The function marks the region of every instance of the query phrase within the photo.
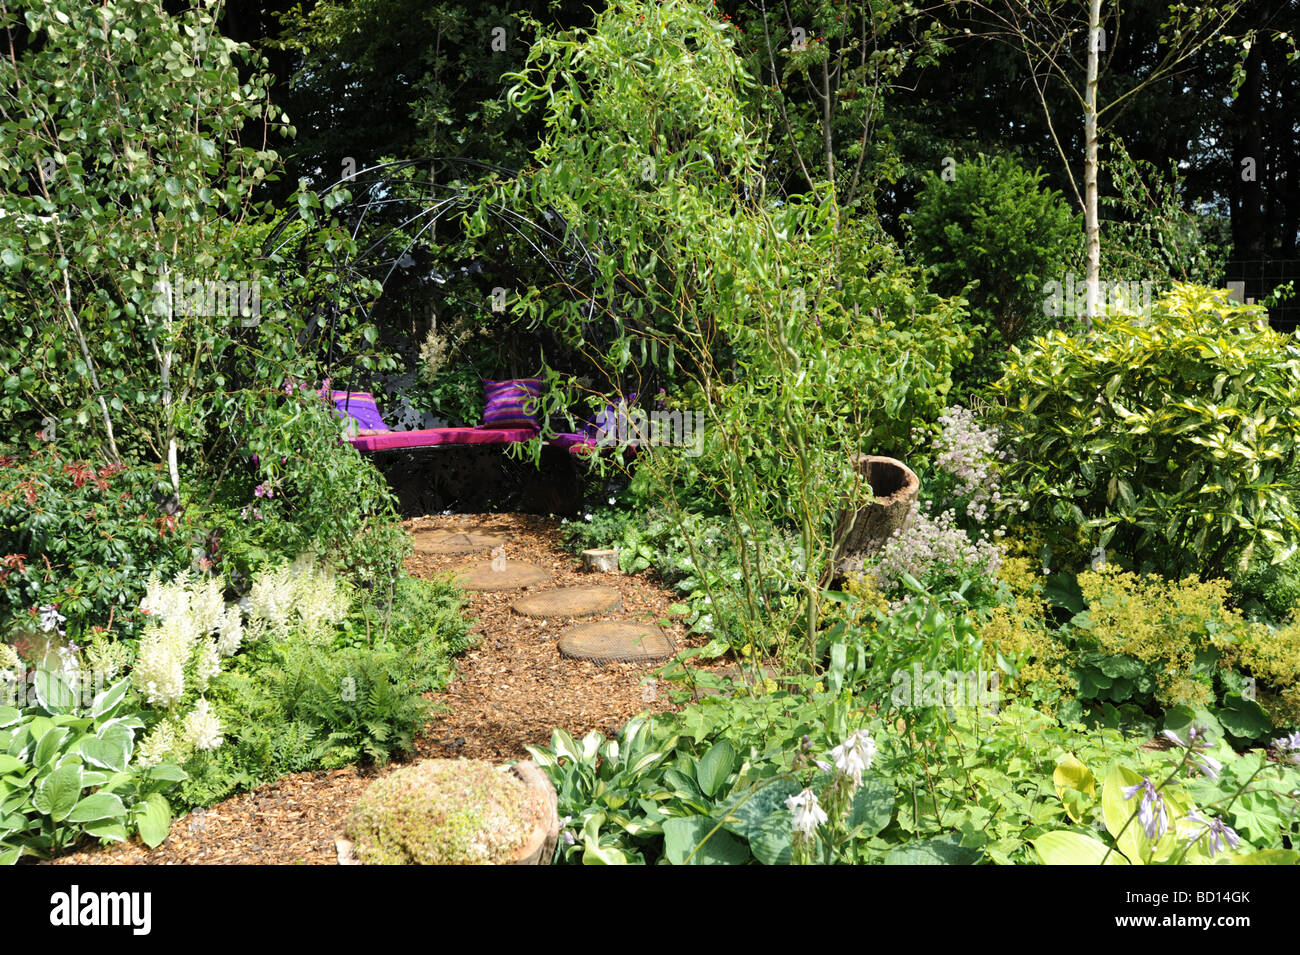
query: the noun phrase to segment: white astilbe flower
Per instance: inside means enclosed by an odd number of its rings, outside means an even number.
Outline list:
[[[250,628],[256,634],[268,633],[276,637],[288,636],[289,618],[292,610],[295,593],[288,566],[283,565],[277,568],[261,571],[254,580],[248,595]]]
[[[206,699],[200,699],[196,704],[195,708],[185,719],[184,728],[187,741],[197,750],[209,751],[217,748],[223,743],[222,728],[218,718],[211,711],[210,705]]]
[[[211,680],[221,673],[221,657],[216,640],[204,639],[199,642],[194,654],[195,660],[195,676],[197,689],[201,691],[206,690]]]
[[[188,615],[190,607],[190,597],[187,587],[189,577],[188,572],[181,572],[170,584],[162,584],[156,573],[148,579],[146,594],[140,605],[141,609],[159,619],[164,620]]]
[[[827,821],[827,814],[820,807],[815,793],[809,788],[786,799],[786,805],[793,813],[792,826],[796,835],[804,840],[811,839],[820,825]]]
[[[14,648],[6,644],[0,643],[0,678],[8,676],[11,682],[15,678],[15,674],[22,668],[21,660]]]
[[[242,618],[238,605],[232,604],[224,609],[221,621],[217,629],[217,649],[221,656],[226,657],[233,656],[241,647],[243,636]]]
[[[218,578],[210,576],[199,586],[194,589],[191,599],[191,613],[196,629],[205,634],[211,634],[221,626],[226,614],[226,605],[224,600],[222,583]]]
[[[295,634],[306,642],[321,643],[331,638],[338,623],[346,617],[351,605],[351,597],[344,584],[330,569],[317,567],[312,556],[304,554],[292,563],[264,571],[257,576],[248,596],[249,632],[254,639],[268,633],[278,639],[285,639]]]
[[[185,668],[194,649],[193,630],[184,625],[184,618],[168,617],[148,629],[140,640],[135,667],[132,674],[135,685],[151,705],[166,708],[172,706],[185,695]]]
[[[141,768],[148,768],[168,760],[179,761],[178,740],[173,723],[169,720],[164,720],[156,725],[152,731],[142,740],[136,751],[133,763]]]
[[[851,791],[856,791],[861,785],[863,771],[871,767],[876,751],[875,740],[865,730],[859,730],[850,734],[844,743],[832,749],[830,755],[840,774],[851,782]]]

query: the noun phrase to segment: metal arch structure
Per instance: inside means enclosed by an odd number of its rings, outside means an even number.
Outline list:
[[[350,307],[369,322],[373,311],[355,290],[360,279],[376,280],[384,289],[397,273],[416,264],[413,253],[425,245],[438,222],[448,216],[477,210],[480,197],[467,182],[492,173],[511,180],[523,177],[520,172],[486,162],[458,157],[432,157],[382,163],[358,171],[315,193],[322,199],[342,189],[352,196],[329,211],[350,233],[356,253],[334,257],[333,266],[343,288],[331,288],[327,301],[317,300],[305,336],[329,330],[326,370],[332,368],[341,297],[352,300]],[[540,265],[553,274],[574,300],[586,302],[584,325],[593,321],[597,310],[596,298],[579,294],[578,287],[596,277],[596,251],[571,232],[566,218],[552,206],[541,210],[539,221],[501,203],[488,203],[483,211],[499,229],[522,240]],[[283,255],[310,234],[292,228],[302,217],[294,214],[277,225],[262,246],[263,259]],[[425,276],[442,285],[450,277],[434,271]],[[474,270],[470,267],[460,268],[462,275]]]

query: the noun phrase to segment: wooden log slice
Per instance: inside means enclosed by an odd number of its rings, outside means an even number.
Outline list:
[[[566,631],[559,640],[559,651],[566,657],[602,663],[623,662],[647,662],[665,659],[673,653],[673,647],[667,635],[657,626],[623,621],[604,621],[579,626]]]
[[[513,611],[523,616],[549,618],[580,618],[618,610],[621,605],[621,595],[614,589],[597,585],[557,588],[518,599],[512,606]]]
[[[543,568],[526,562],[501,559],[465,567],[455,573],[454,582],[465,590],[478,591],[503,591],[541,585],[551,582],[551,574]]]
[[[583,550],[581,554],[585,572],[619,572],[619,553],[618,548],[612,549],[591,549]]]
[[[413,535],[415,553],[446,555],[460,555],[484,552],[505,544],[506,537],[494,532],[488,532],[473,528],[418,531]]]

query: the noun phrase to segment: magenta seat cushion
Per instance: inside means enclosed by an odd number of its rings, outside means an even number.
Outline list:
[[[548,444],[573,452],[581,453],[586,450],[596,448],[596,438],[582,433],[559,433],[548,439]]]
[[[344,391],[332,391],[331,398],[337,412],[341,418],[351,417],[356,420],[360,428],[367,429],[389,431],[378,410],[375,398],[371,393],[352,393]]]
[[[350,443],[359,450],[366,451],[426,447],[440,445],[483,445],[508,444],[530,440],[536,436],[536,431],[530,428],[510,429],[466,428],[440,428],[406,431],[390,431],[384,434],[364,436],[353,439]]]
[[[540,379],[530,378],[501,381],[484,380],[485,405],[482,427],[495,429],[526,428],[538,430],[540,426],[537,418],[542,383]]]

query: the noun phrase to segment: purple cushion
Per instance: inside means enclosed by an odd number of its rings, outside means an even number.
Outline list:
[[[377,408],[376,400],[371,393],[353,393],[342,391],[332,391],[331,397],[337,412],[341,418],[351,417],[356,420],[359,428],[386,431],[391,430],[382,419]]]
[[[540,402],[542,380],[535,378],[500,381],[484,380],[485,406],[482,427],[494,429],[515,429],[524,428],[539,429],[537,413]]]
[[[351,440],[351,444],[359,450],[364,451],[427,447],[441,445],[483,445],[506,444],[527,441],[535,437],[535,430],[529,429],[440,428],[405,431],[390,431],[386,434],[363,436]]]

